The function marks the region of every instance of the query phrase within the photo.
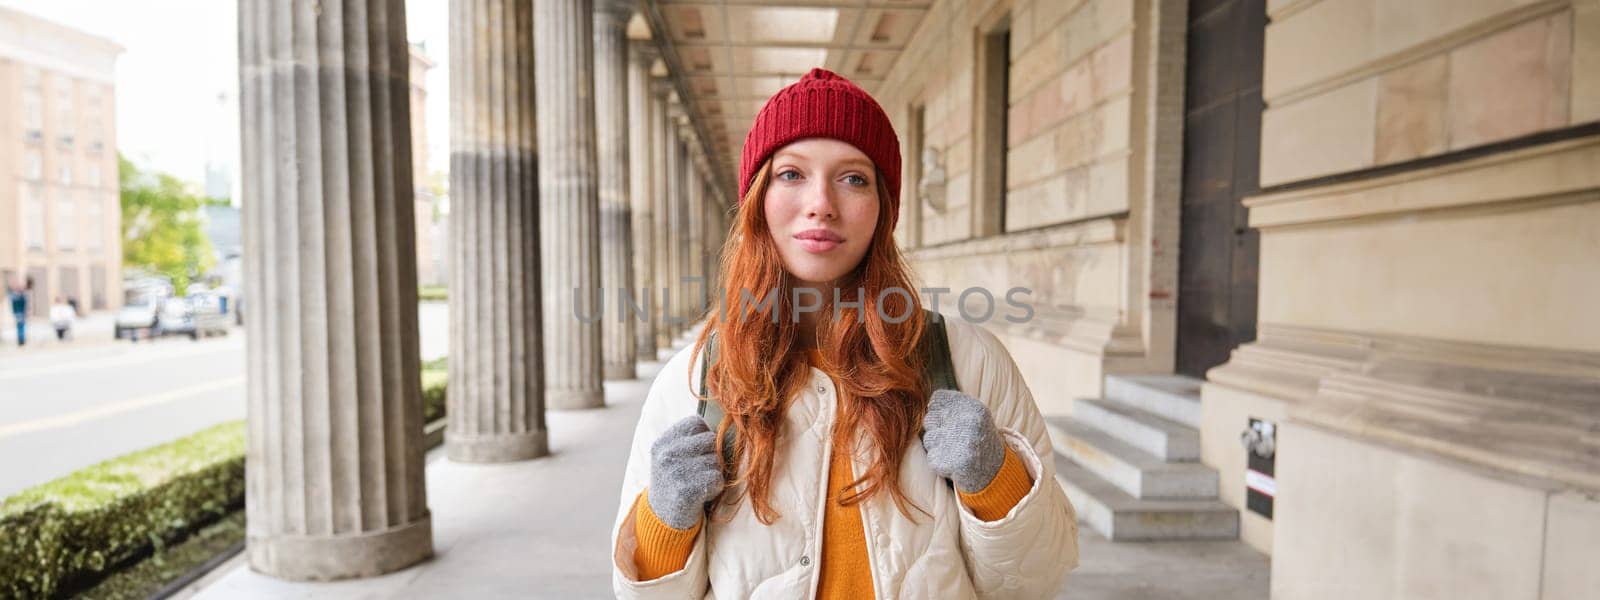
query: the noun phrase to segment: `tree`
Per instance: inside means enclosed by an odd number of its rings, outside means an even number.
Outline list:
[[[190,281],[198,278],[212,269],[215,260],[209,240],[203,230],[200,209],[205,201],[199,194],[193,193],[183,181],[168,173],[143,171],[119,153],[119,180],[121,195],[124,265],[143,268],[168,276],[177,294],[184,294]]]

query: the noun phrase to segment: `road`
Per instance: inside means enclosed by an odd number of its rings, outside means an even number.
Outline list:
[[[0,355],[0,498],[100,461],[169,441],[218,423],[245,418],[245,338],[243,328],[233,328],[227,336],[193,341],[179,337],[135,343],[110,341],[110,336],[86,331],[78,343],[70,342],[43,348],[9,348]],[[419,308],[420,351],[424,360],[440,357],[448,351],[448,312],[445,303],[423,303]]]
[[[245,417],[245,371],[243,335],[236,329],[231,335],[198,341],[175,337],[153,342],[106,344],[76,349],[58,349],[35,355],[9,354],[0,366],[0,498],[112,457],[165,442],[217,423]]]

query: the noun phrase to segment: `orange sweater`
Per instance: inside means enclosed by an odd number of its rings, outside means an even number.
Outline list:
[[[849,598],[872,597],[873,589],[864,529],[858,504],[842,505],[839,500],[845,488],[855,478],[847,452],[833,452],[829,467],[829,480],[822,535],[822,556],[819,562],[817,598]],[[647,581],[681,570],[685,565],[704,520],[688,530],[677,530],[660,521],[648,507],[647,498],[648,490],[643,490],[634,503],[635,531],[638,543],[634,558],[640,581]],[[1001,470],[986,488],[973,494],[958,492],[958,497],[980,520],[991,521],[1004,517],[1031,489],[1033,482],[1019,458],[1008,446]]]

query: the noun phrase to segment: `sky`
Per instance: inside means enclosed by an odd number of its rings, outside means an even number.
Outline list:
[[[232,0],[0,0],[0,5],[110,39],[125,48],[116,63],[117,144],[119,151],[142,167],[162,170],[199,185],[204,184],[208,159],[232,165],[236,190],[238,181],[238,119],[237,4]],[[427,56],[437,64],[427,76],[427,121],[430,170],[444,171],[448,164],[448,0],[406,0],[409,41],[425,43]]]

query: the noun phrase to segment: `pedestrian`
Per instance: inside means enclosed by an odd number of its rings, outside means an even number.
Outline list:
[[[58,296],[50,307],[49,314],[50,319],[57,336],[58,341],[64,341],[73,325],[75,314],[73,307]]]
[[[1075,511],[1054,479],[1053,449],[1042,418],[1014,361],[994,335],[974,324],[924,311],[892,235],[898,213],[901,159],[893,126],[877,102],[851,82],[825,69],[815,69],[771,98],[757,116],[743,146],[738,212],[721,257],[722,305],[709,313],[695,343],[676,354],[654,380],[637,423],[612,534],[613,589],[622,598],[1041,598],[1054,596],[1077,560]]]
[[[9,287],[8,292],[11,308],[16,324],[17,344],[20,348],[26,345],[26,322],[28,306],[28,292],[32,287],[32,280],[30,276],[23,285]]]

